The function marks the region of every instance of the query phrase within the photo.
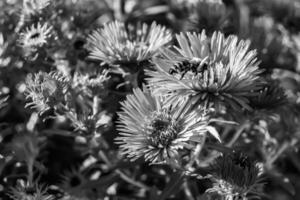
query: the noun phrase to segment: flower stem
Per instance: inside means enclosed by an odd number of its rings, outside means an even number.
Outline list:
[[[120,170],[118,169],[115,170],[115,171],[121,178],[122,179],[126,182],[131,184],[137,187],[142,188],[146,190],[150,190],[151,188],[144,184],[140,182],[133,179]],[[101,152],[100,150],[99,155],[104,162],[110,167],[112,166],[112,164],[102,150]]]
[[[294,146],[298,141],[297,139],[292,139],[292,141],[286,141],[283,143],[275,154],[275,155],[270,158],[267,162],[267,164],[266,162],[267,166],[271,166],[286,150],[290,147]]]
[[[30,159],[27,164],[28,176],[27,175],[29,185],[32,186],[33,186],[33,171],[34,159]]]
[[[189,186],[186,181],[185,181],[183,185],[184,189],[185,195],[186,196],[188,200],[195,200],[195,198],[194,198],[190,189]]]
[[[248,126],[248,122],[247,120],[242,124],[241,124],[235,133],[233,137],[226,145],[228,147],[232,147],[233,145],[238,139],[243,132]]]
[[[100,101],[98,96],[94,96],[93,99],[93,109],[92,107],[93,113],[93,117],[94,117],[98,114],[99,110],[99,105]]]
[[[172,176],[167,186],[160,196],[158,198],[159,200],[163,200],[167,198],[171,195],[176,193],[176,190],[177,192],[179,188],[183,183],[183,181],[184,177],[185,177],[183,172],[178,172],[177,170]]]

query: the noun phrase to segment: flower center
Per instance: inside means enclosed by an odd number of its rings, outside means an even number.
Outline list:
[[[73,177],[72,177],[70,181],[70,185],[71,187],[75,187],[81,184],[81,181],[79,177],[75,176]]]
[[[155,116],[148,126],[147,127],[149,136],[148,138],[151,145],[160,148],[165,148],[171,145],[172,141],[177,138],[177,135],[180,130],[180,128],[177,122],[172,119],[171,116],[165,114],[161,114],[156,116]]]
[[[28,187],[28,189],[27,187],[25,191],[27,195],[34,195],[36,192],[36,188],[32,187]]]
[[[39,37],[40,35],[41,34],[37,32],[33,34],[30,36],[30,39],[35,39]]]
[[[236,155],[233,157],[233,161],[235,164],[236,165],[242,168],[243,169],[250,169],[251,167],[251,161],[248,156],[244,155]]]
[[[42,83],[43,94],[48,97],[51,96],[55,95],[55,93],[57,93],[58,86],[55,80],[50,79],[46,79],[44,83]]]

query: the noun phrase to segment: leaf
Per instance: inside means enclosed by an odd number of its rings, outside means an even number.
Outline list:
[[[215,128],[211,126],[208,126],[206,127],[208,132],[212,135],[221,143],[221,139],[219,134]]]

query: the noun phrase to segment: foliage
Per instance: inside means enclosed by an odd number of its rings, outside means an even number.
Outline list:
[[[15,200],[86,200],[111,199],[162,200],[173,199],[202,200],[275,199],[285,200],[300,199],[300,161],[299,157],[300,121],[300,2],[296,0],[150,0],[1,0],[0,8],[0,199]]]

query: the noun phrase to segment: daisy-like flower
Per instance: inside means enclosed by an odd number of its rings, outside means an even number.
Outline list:
[[[107,82],[110,78],[110,77],[107,70],[106,70],[101,73],[95,74],[87,74],[75,73],[73,78],[73,82],[72,86],[77,90],[91,97],[95,94],[99,94],[101,96],[106,96],[107,92],[107,90],[105,90],[107,83]]]
[[[272,17],[265,16],[254,19],[249,28],[250,28],[248,36],[252,43],[251,46],[257,49],[259,58],[262,62],[260,66],[270,71],[275,68],[284,69],[294,70],[295,66],[296,56],[293,51],[293,46],[295,43],[293,42],[289,32],[280,24],[276,23]]]
[[[52,26],[50,26],[46,23],[42,25],[39,23],[35,24],[37,25],[32,25],[31,27],[27,27],[24,31],[20,33],[19,41],[20,45],[24,48],[24,50],[32,51],[36,51],[38,47],[41,47],[47,44],[47,40],[52,36],[52,30],[53,32]]]
[[[202,142],[205,136],[208,131],[218,139],[219,138],[218,134],[213,127],[209,126],[209,119],[206,111],[200,112],[191,111],[187,103],[186,106],[174,105],[165,106],[164,98],[157,96],[153,96],[149,90],[144,91],[144,92],[137,88],[133,90],[133,95],[128,95],[126,101],[121,103],[123,111],[118,114],[120,118],[118,128],[120,136],[116,138],[116,143],[120,145],[121,152],[127,155],[131,160],[135,160],[139,158],[143,158],[152,163],[179,163],[180,156],[180,152],[195,147],[195,144]]]
[[[222,1],[223,0],[197,0],[195,4],[191,6],[190,11],[191,9],[191,14],[188,25],[187,29],[189,30],[193,30],[202,31],[200,30],[205,29],[211,32],[212,32],[216,30],[220,30],[220,28],[224,28],[226,20],[227,20],[227,14],[226,7]]]
[[[89,181],[87,177],[78,169],[73,168],[69,171],[65,172],[62,178],[61,184],[59,186],[68,194],[74,197],[79,197],[77,198],[83,197],[86,195],[85,190],[87,189],[86,186]]]
[[[36,184],[32,186],[30,186],[27,182],[27,184],[22,181],[20,181],[16,187],[12,188],[9,194],[10,197],[14,200],[53,200],[55,199],[54,196],[47,193],[47,187],[44,187]]]
[[[263,109],[268,110],[277,108],[285,103],[287,103],[287,97],[286,97],[284,89],[280,87],[279,83],[274,80],[269,80],[258,93],[258,94],[250,98],[250,105],[255,109],[259,109],[257,110]]]
[[[231,153],[228,153],[221,156],[216,159],[211,168],[213,179],[212,177],[214,183],[212,188],[208,189],[207,192],[212,192],[217,193],[225,197],[226,200],[239,199],[245,199],[246,196],[258,197],[262,194],[260,191],[263,185],[261,175],[262,171],[259,165],[244,154],[235,152]]]
[[[262,120],[265,120],[269,122],[276,122],[276,123],[280,120],[282,113],[283,107],[284,107],[288,104],[289,104],[287,97],[284,90],[279,84],[280,83],[275,80],[269,79],[266,79],[265,82],[262,87],[256,94],[256,95],[249,98],[249,105],[254,109],[250,112],[247,112],[247,118],[250,118],[252,122],[258,122]],[[236,118],[237,117],[242,120],[242,116],[237,115]]]
[[[149,26],[144,23],[135,27],[131,26],[127,26],[121,22],[115,21],[104,25],[102,29],[94,31],[89,37],[88,40],[90,44],[90,58],[114,65],[115,64],[137,63],[151,59],[157,53],[160,48],[168,43],[172,39],[170,31],[165,28],[164,26],[158,25],[154,22]]]
[[[46,72],[40,72],[34,75],[30,74],[26,79],[26,85],[27,87],[25,93],[27,99],[31,99],[31,102],[26,104],[26,108],[27,106],[38,109],[38,112],[41,114],[50,109],[61,103],[66,101],[66,96],[68,92],[69,88],[69,83],[70,83],[69,79],[60,73],[56,72],[44,73]]]
[[[197,105],[201,104],[210,107],[212,106],[219,109],[225,106],[231,107],[238,111],[242,108],[250,110],[248,97],[256,93],[252,92],[260,88],[260,82],[258,82],[260,71],[258,67],[258,63],[256,57],[256,51],[249,49],[250,41],[238,41],[237,37],[232,35],[226,38],[221,32],[214,32],[211,38],[207,37],[204,30],[201,34],[193,33],[182,33],[176,36],[179,47],[169,50],[163,50],[166,58],[162,59],[158,58],[154,60],[157,71],[148,71],[149,79],[149,84],[154,87],[154,93],[159,94],[168,95],[171,102],[179,100],[188,96],[192,104]]]

